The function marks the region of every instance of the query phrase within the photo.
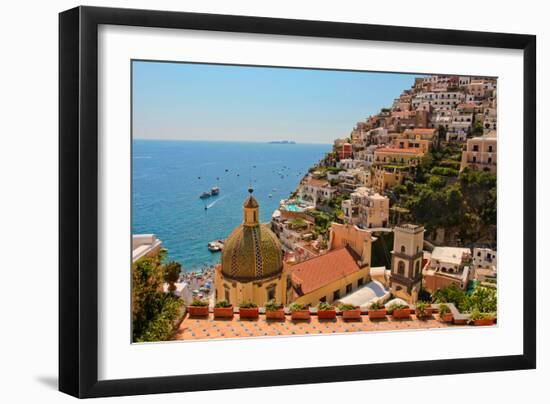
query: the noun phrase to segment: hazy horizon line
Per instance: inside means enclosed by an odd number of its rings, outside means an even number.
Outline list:
[[[132,141],[134,140],[157,141],[177,141],[200,142],[216,142],[239,143],[256,143],[269,144],[272,142],[279,142],[284,141],[293,142],[297,145],[303,144],[314,145],[332,145],[334,142],[326,142],[328,143],[320,142],[301,142],[290,139],[284,139],[262,140],[242,140],[236,139],[232,140],[224,139],[184,139],[162,138],[152,138],[136,137],[132,137]]]

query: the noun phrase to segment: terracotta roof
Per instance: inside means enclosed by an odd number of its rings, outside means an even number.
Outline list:
[[[329,184],[329,182],[325,180],[322,180],[313,178],[309,178],[307,181],[307,184],[310,185],[318,187],[327,187]]]
[[[361,269],[357,262],[361,258],[351,248],[344,247],[328,252],[328,253],[315,257],[292,266],[291,271],[292,282],[300,286],[300,294],[305,294],[318,289],[346,276],[350,275]]]
[[[384,147],[386,148],[382,148],[375,150],[375,154],[378,153],[395,153],[414,154],[421,154],[420,150],[416,148],[394,148]]]

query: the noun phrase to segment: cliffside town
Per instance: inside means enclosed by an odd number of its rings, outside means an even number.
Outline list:
[[[295,265],[330,252],[335,224],[351,225],[372,235],[372,265],[387,268],[381,279],[393,294],[410,302],[417,299],[410,294],[414,288],[432,293],[452,283],[466,291],[472,281],[496,284],[496,239],[497,83],[496,78],[448,76],[430,76],[415,79],[414,85],[400,94],[389,107],[355,125],[348,136],[334,140],[332,152],[310,169],[290,198],[282,201],[272,220],[272,227],[280,239],[288,262]],[[404,244],[416,242],[418,250],[406,256],[416,268],[402,276],[394,258],[401,253],[396,249],[404,236]],[[408,290],[408,294],[396,293],[399,287]]]

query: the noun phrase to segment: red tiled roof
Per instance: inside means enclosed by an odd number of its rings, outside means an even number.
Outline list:
[[[294,283],[300,285],[300,290],[301,294],[305,294],[320,288],[346,276],[350,275],[361,269],[357,262],[360,258],[354,251],[347,247],[345,247],[331,251],[323,255],[318,256],[294,265],[291,269],[291,276]]]
[[[317,179],[313,178],[309,178],[307,181],[307,184],[312,186],[321,187],[327,187],[329,184],[329,182],[325,180]]]

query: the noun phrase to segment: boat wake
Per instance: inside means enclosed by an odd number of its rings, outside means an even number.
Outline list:
[[[206,206],[207,209],[210,209],[212,207],[218,202],[223,199],[224,199],[225,195],[223,196],[218,198],[214,201],[211,203],[207,205]]]

